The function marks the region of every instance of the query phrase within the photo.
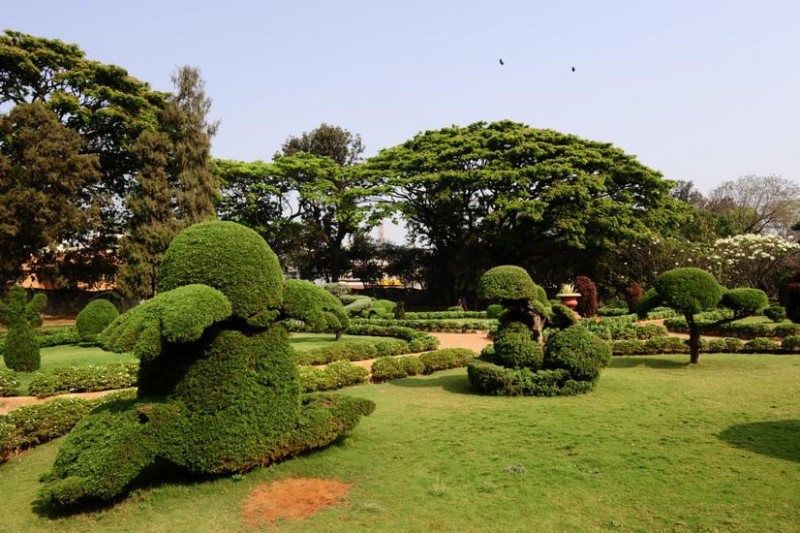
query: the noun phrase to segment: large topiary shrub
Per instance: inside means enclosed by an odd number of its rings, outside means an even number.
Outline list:
[[[526,272],[518,267],[503,266],[487,271],[479,282],[478,296],[488,299],[495,298],[501,301],[506,310],[500,317],[500,324],[494,338],[494,344],[482,351],[480,358],[468,363],[468,377],[471,384],[478,391],[501,395],[541,395],[546,396],[583,393],[593,389],[601,369],[611,357],[611,349],[606,343],[581,326],[575,326],[575,313],[561,304],[549,306],[543,289],[534,284]],[[547,343],[547,348],[543,350],[544,333],[539,329],[543,324],[564,330],[551,336]]]
[[[283,320],[315,317],[313,310],[301,305],[299,315],[290,297],[288,309],[284,307],[284,286],[278,260],[260,236],[245,227],[227,222],[208,222],[189,227],[176,237],[163,258],[159,295],[120,316],[100,335],[103,345],[120,352],[131,350],[140,358],[137,399],[111,403],[94,411],[74,428],[61,447],[41,493],[42,501],[63,507],[91,499],[112,500],[125,492],[133,480],[155,463],[166,462],[198,473],[219,474],[243,471],[326,445],[351,429],[362,415],[369,414],[375,406],[371,401],[344,397],[302,398],[298,367]]]
[[[90,302],[78,315],[76,319],[76,327],[82,342],[94,342],[98,334],[104,330],[119,314],[118,310],[110,301],[103,299],[98,299]]]
[[[4,342],[3,356],[5,365],[10,369],[20,372],[31,372],[39,369],[41,365],[40,345],[34,329],[42,324],[40,313],[46,302],[46,297],[42,294],[38,294],[28,303],[25,288],[16,286],[11,289],[5,302],[0,302],[0,321],[7,326],[8,330]]]

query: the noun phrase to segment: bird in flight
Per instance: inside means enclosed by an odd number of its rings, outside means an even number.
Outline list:
[[[573,67],[571,67],[571,71],[574,72],[576,71],[576,69],[573,65]]]
[[[502,58],[500,58],[499,61],[500,65],[504,65],[505,64]]]

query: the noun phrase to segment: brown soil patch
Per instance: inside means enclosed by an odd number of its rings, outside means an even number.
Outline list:
[[[43,398],[39,398],[31,396],[26,396],[6,397],[0,398],[0,415],[5,414],[19,407],[47,402],[57,398],[71,398],[92,399],[116,392],[120,389],[93,392],[77,393],[71,393]]]
[[[290,520],[299,521],[322,509],[332,506],[342,500],[349,490],[351,485],[332,480],[304,478],[293,478],[275,482],[255,488],[250,492],[243,510],[245,519],[250,526],[257,527],[264,524],[274,526],[278,520]]]

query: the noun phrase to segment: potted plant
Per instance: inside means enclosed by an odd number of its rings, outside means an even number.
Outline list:
[[[558,294],[555,295],[560,299],[562,304],[571,309],[574,309],[578,303],[578,298],[582,295],[576,291],[574,285],[570,283],[566,283],[561,286]]]

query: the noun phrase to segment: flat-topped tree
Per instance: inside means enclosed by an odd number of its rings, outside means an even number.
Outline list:
[[[667,271],[658,276],[654,283],[654,287],[641,298],[637,312],[642,319],[650,310],[660,305],[668,306],[685,317],[689,330],[690,363],[695,364],[699,362],[700,336],[700,328],[696,320],[696,314],[721,308],[730,310],[732,315],[715,322],[714,326],[749,316],[768,305],[767,295],[761,290],[748,288],[726,289],[718,283],[714,276],[702,269],[691,267],[684,267]]]

